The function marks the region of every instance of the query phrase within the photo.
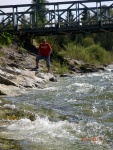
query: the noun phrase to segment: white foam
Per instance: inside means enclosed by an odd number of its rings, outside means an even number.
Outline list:
[[[8,129],[10,134],[15,138],[20,140],[21,139],[28,139],[34,141],[36,141],[42,138],[43,140],[43,142],[47,140],[48,142],[49,138],[58,138],[72,140],[76,140],[76,136],[71,133],[70,130],[74,130],[72,131],[79,134],[77,135],[79,135],[81,131],[80,128],[78,130],[78,125],[74,123],[71,123],[67,121],[64,121],[52,122],[48,120],[50,119],[46,118],[41,118],[38,116],[37,115],[37,119],[33,122],[28,119],[23,119],[13,122],[11,125],[7,126],[7,130]]]
[[[2,107],[6,108],[15,109],[17,107],[14,105],[6,104]]]

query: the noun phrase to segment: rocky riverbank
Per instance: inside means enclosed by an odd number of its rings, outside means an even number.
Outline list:
[[[57,81],[56,77],[51,73],[46,73],[46,69],[45,62],[42,61],[41,65],[40,63],[40,71],[33,70],[33,69],[35,66],[35,61],[36,55],[30,51],[16,49],[15,45],[14,45],[7,48],[8,47],[1,47],[0,50],[1,57],[0,58],[0,95],[15,96],[20,94],[27,93],[28,89],[39,88],[44,88],[50,80],[51,81]],[[80,73],[80,74],[84,73],[88,73],[100,71],[104,71],[104,67],[106,66],[96,67],[92,65],[86,64],[84,62],[75,60],[67,59],[65,59],[65,63],[66,62],[68,66],[70,71],[68,75],[67,73],[66,75],[65,72],[61,75],[57,75],[63,77],[69,76],[70,73],[71,74]],[[53,69],[53,73],[56,74],[56,73]]]
[[[25,50],[21,52],[18,50],[17,50],[11,46],[12,47],[6,48],[8,47],[3,47],[0,49],[0,53],[2,54],[0,58],[0,95],[7,95],[14,96],[20,94],[27,93],[27,90],[33,88],[44,88],[49,81],[55,81],[55,78],[52,73],[46,73],[46,72],[45,64],[40,64],[40,72],[32,69],[35,67],[35,54],[32,53]]]
[[[20,94],[27,93],[27,90],[25,89],[38,88],[43,88],[47,85],[45,84],[51,80],[55,81],[55,77],[50,73],[43,73],[36,71],[31,71],[27,69],[20,69],[13,67],[11,67],[7,66],[6,68],[2,67],[0,67],[0,95],[7,95],[14,96]]]

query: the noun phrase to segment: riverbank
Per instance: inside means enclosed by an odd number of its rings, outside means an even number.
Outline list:
[[[47,83],[51,81],[56,82],[58,77],[65,77],[71,75],[69,74],[74,74],[78,73],[82,74],[83,73],[88,73],[100,71],[104,71],[104,65],[100,66],[94,66],[89,64],[85,64],[84,62],[72,59],[66,59],[65,62],[66,62],[69,69],[69,73],[67,75],[64,71],[64,73],[60,75],[57,75],[57,73],[55,70],[56,68],[52,70],[54,72],[50,73],[46,73],[46,69],[45,62],[43,61],[41,61],[40,65],[40,69],[41,70],[37,71],[33,69],[35,66],[35,62],[36,54],[26,50],[22,50],[20,51],[13,45],[14,46],[6,47],[1,47],[0,51],[1,55],[0,60],[0,95],[3,96],[3,95],[10,96],[14,96],[26,93],[30,90],[27,89],[32,89],[43,88],[47,86]]]
[[[6,48],[8,47],[3,47],[0,49],[0,53],[2,54],[0,58],[0,95],[15,96],[20,94],[27,93],[28,88],[29,89],[38,88],[44,88],[46,85],[50,80],[55,81],[55,78],[53,74],[51,73],[46,73],[45,63],[41,63],[40,67],[40,71],[34,70],[33,69],[35,66],[35,61],[36,55],[32,53],[25,50],[22,52],[20,52],[11,46],[12,47]]]

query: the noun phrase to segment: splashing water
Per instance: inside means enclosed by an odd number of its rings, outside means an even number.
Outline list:
[[[98,73],[90,74],[78,75],[68,78],[62,78],[56,83],[51,83],[48,88],[44,89],[36,90],[32,91],[29,95],[24,95],[16,97],[9,97],[4,99],[8,101],[10,100],[17,109],[21,109],[35,114],[36,118],[33,122],[28,118],[22,118],[18,120],[13,120],[8,124],[4,125],[6,131],[1,132],[4,136],[10,139],[14,139],[20,141],[21,147],[25,150],[109,150],[113,149],[113,96],[113,74],[109,71],[110,72]]]

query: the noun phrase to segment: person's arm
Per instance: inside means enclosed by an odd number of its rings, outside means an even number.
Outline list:
[[[48,42],[49,51],[50,49],[50,55],[52,52],[52,48],[50,44]]]

